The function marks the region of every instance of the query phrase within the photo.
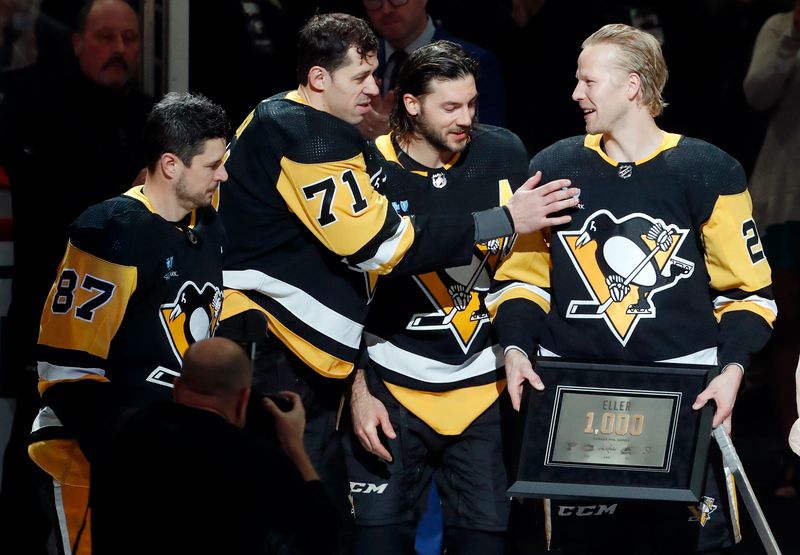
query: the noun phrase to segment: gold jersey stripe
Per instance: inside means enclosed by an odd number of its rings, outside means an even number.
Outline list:
[[[505,389],[507,380],[503,379],[493,383],[441,392],[420,391],[385,382],[390,393],[405,407],[431,427],[438,433],[444,435],[456,435],[462,433],[470,424],[496,401]]]
[[[771,272],[757,235],[748,235],[744,226],[752,220],[752,203],[750,193],[746,190],[738,194],[719,196],[710,218],[701,229],[706,255],[706,263],[710,278],[711,287],[719,291],[738,289],[748,292],[757,291],[770,285],[771,281]]]

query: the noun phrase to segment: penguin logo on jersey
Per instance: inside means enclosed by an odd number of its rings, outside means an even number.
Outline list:
[[[713,497],[703,496],[698,506],[689,506],[688,508],[692,515],[688,520],[690,522],[698,522],[703,528],[710,519],[711,521],[711,514],[718,509],[718,505],[714,503],[715,499]]]
[[[415,314],[406,326],[410,330],[450,330],[465,354],[468,352],[480,329],[489,323],[489,315],[484,303],[484,298],[489,288],[492,274],[502,256],[506,255],[511,246],[510,238],[502,238],[478,245],[479,254],[473,255],[471,264],[415,276],[415,281],[436,309],[436,312]]]
[[[212,336],[216,330],[221,312],[223,295],[221,290],[212,284],[207,282],[200,290],[195,283],[188,281],[181,287],[173,302],[164,304],[159,309],[162,325],[178,362],[182,362],[182,355],[192,343]]]
[[[618,220],[608,210],[600,210],[589,217],[581,230],[560,232],[557,235],[591,296],[591,300],[572,300],[567,309],[566,318],[603,319],[622,345],[626,345],[641,318],[656,318],[657,312],[653,299],[658,292],[671,288],[681,279],[688,277],[693,273],[694,264],[676,255],[689,233],[689,229],[682,229],[641,213],[635,213]]]

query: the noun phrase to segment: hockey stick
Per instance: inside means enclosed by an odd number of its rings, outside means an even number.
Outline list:
[[[737,488],[743,499],[767,554],[772,555],[782,555],[780,550],[759,504],[752,487],[743,468],[741,461],[734,447],[730,437],[721,425],[713,429],[713,435],[719,446],[725,466],[734,476],[737,482],[741,487]]]
[[[460,310],[453,305],[447,314],[443,315],[433,313],[425,315],[419,316],[412,321],[408,328],[413,329],[437,328],[449,324]],[[476,283],[491,253],[488,251],[466,285],[465,290],[469,293]]]
[[[588,315],[601,315],[605,313],[614,300],[609,290],[609,296],[606,301],[599,305],[591,304],[570,304],[568,309],[569,314]],[[623,281],[623,285],[627,286],[643,269],[658,252],[660,250],[657,243],[643,260],[633,269]]]

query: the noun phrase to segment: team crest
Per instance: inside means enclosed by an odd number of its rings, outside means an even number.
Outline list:
[[[688,508],[692,515],[688,520],[690,522],[698,522],[703,528],[711,518],[711,514],[717,510],[718,505],[714,503],[715,499],[713,497],[703,496],[700,502],[697,506],[689,506]]]
[[[641,318],[655,318],[657,310],[652,300],[659,292],[673,287],[679,280],[691,276],[695,264],[676,256],[690,231],[637,212],[619,220],[606,210],[600,210],[589,217],[581,230],[557,233],[558,237],[568,253],[591,298],[584,300],[572,300],[567,309],[566,318],[603,319],[622,345],[626,345]]]
[[[216,330],[221,312],[223,295],[221,290],[210,283],[206,283],[201,290],[193,282],[187,281],[181,288],[176,297],[174,302],[161,305],[160,310],[160,318],[174,354],[179,362],[182,362],[182,356],[191,343],[210,337]]]
[[[436,309],[434,312],[415,314],[406,326],[410,330],[439,330],[450,329],[464,353],[468,352],[481,327],[489,324],[489,315],[484,303],[484,298],[489,288],[493,271],[510,248],[511,242],[507,237],[476,245],[479,253],[474,255],[470,264],[415,276],[414,279]]]

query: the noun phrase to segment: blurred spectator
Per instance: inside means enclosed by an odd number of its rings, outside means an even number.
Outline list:
[[[372,138],[388,133],[388,116],[394,101],[393,84],[395,74],[410,52],[428,43],[439,40],[447,40],[461,45],[468,54],[479,62],[479,76],[477,85],[479,94],[478,117],[482,123],[501,126],[505,124],[506,107],[504,78],[497,58],[487,50],[453,35],[440,26],[436,26],[426,10],[427,0],[363,0],[363,5],[370,21],[380,39],[377,57],[379,66],[375,73],[376,78],[381,79],[381,94],[373,99],[371,111],[366,114],[359,128],[364,136]]]
[[[36,58],[36,45],[33,25],[40,0],[2,0],[0,4],[0,70],[4,70],[25,67],[33,63]]]
[[[174,380],[174,402],[160,402],[141,409],[126,420],[112,440],[108,455],[92,469],[92,525],[94,554],[242,554],[302,553],[325,554],[335,542],[337,527],[336,512],[303,446],[305,415],[299,395],[289,391],[280,394],[292,404],[286,413],[265,397],[261,410],[271,413],[281,446],[244,431],[252,375],[249,358],[238,345],[226,338],[211,338],[194,343],[185,354],[181,375]]]
[[[756,40],[751,63],[744,82],[744,91],[748,101],[757,110],[770,111],[769,126],[750,181],[755,217],[764,236],[763,241],[767,257],[773,270],[773,285],[775,297],[780,311],[767,354],[771,369],[770,378],[776,393],[783,437],[787,436],[796,418],[794,372],[800,350],[798,335],[800,331],[800,198],[800,131],[798,124],[800,120],[800,0],[796,0],[793,11],[776,14],[765,22]],[[781,496],[797,496],[800,468],[797,458],[786,450],[782,481],[775,493]]]
[[[3,491],[0,500],[0,517],[5,531],[0,541],[10,544],[23,537],[29,553],[35,553],[34,541],[42,535],[38,527],[42,517],[33,515],[35,502],[30,487],[36,471],[24,451],[31,422],[38,408],[34,351],[42,307],[64,250],[69,223],[87,207],[129,189],[144,164],[142,139],[145,117],[153,101],[137,91],[135,79],[140,63],[140,32],[138,16],[128,4],[119,0],[97,0],[87,3],[78,18],[77,32],[73,36],[73,63],[54,74],[54,58],[40,58],[33,66],[0,74],[0,160],[11,182],[15,261],[9,322],[8,357],[0,375],[0,388],[17,402],[14,426],[4,461]],[[52,26],[56,20],[44,12],[40,18]],[[76,4],[64,2],[59,9]]]

